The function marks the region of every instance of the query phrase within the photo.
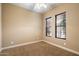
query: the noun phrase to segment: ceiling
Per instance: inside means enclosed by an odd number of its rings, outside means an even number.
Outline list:
[[[59,4],[53,3],[12,3],[12,4],[26,9],[34,12],[40,13],[44,13],[51,9],[53,9],[55,7],[57,7],[55,6]]]

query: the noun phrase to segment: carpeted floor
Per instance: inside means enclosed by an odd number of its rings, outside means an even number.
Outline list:
[[[23,46],[18,47],[5,50],[1,52],[2,54],[0,55],[7,56],[78,56],[76,54],[66,51],[60,48],[56,47],[44,42],[37,42],[39,43],[35,43]]]

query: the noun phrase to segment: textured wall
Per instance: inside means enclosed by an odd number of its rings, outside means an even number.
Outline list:
[[[66,47],[79,52],[79,4],[60,4],[60,5],[51,10],[44,14],[44,20],[43,18],[44,22],[43,20],[44,29],[43,27],[44,31],[43,33],[44,33],[43,39],[44,39],[58,45]],[[67,25],[66,30],[66,38],[68,39],[64,40],[55,38],[55,15],[63,12],[66,11],[66,24],[67,22],[66,27]],[[53,36],[51,37],[46,37],[45,34],[45,18],[51,16],[52,18],[52,22],[53,20],[52,25],[52,30]],[[63,44],[66,43],[66,45]]]
[[[1,39],[2,41],[1,36],[1,3],[0,6],[0,49],[1,47],[1,42],[2,44]]]
[[[14,5],[8,4],[2,4],[2,26],[3,32],[2,30],[3,34],[2,32],[3,37],[1,38],[3,38],[2,41],[2,47],[5,47],[18,44],[29,42],[33,41],[37,41],[42,39],[42,22],[41,15],[36,13],[31,12],[23,8],[18,7]],[[11,41],[13,43],[14,41],[14,44],[11,44]]]

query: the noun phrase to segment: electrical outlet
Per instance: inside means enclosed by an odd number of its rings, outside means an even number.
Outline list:
[[[12,44],[14,44],[13,40],[11,43]]]
[[[66,45],[66,43],[63,44]]]

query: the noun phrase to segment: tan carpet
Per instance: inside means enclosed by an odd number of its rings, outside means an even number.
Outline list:
[[[57,47],[56,47],[44,42],[37,42],[39,43],[35,43],[27,45],[14,48],[9,49],[2,51],[2,55],[5,56],[3,55],[8,56],[6,55],[11,56],[78,56],[76,54],[66,51]]]

